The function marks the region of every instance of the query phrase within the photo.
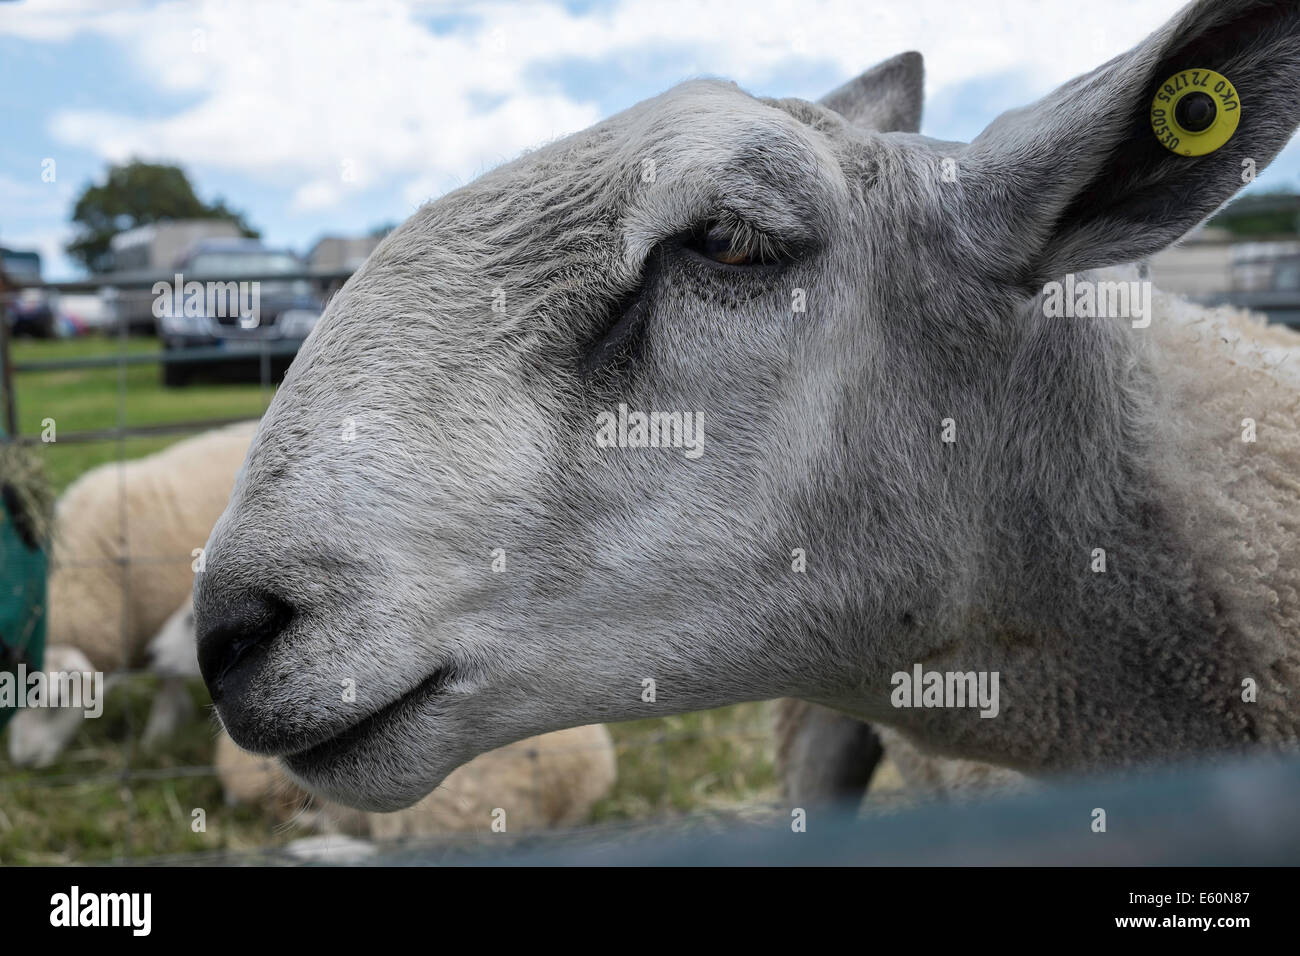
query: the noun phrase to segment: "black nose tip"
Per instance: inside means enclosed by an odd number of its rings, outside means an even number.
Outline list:
[[[249,661],[253,651],[270,643],[286,627],[293,616],[293,609],[283,600],[268,594],[244,594],[222,602],[200,614],[198,622],[197,647],[200,670],[215,703],[232,677],[238,673],[240,665]]]

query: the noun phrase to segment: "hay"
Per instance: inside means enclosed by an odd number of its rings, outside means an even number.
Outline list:
[[[12,442],[0,441],[0,487],[6,514],[0,521],[12,520],[16,531],[28,547],[44,549],[48,543],[52,529],[55,496],[40,457],[29,448]]]

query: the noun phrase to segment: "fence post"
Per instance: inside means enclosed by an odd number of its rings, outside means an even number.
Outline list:
[[[10,351],[10,322],[7,305],[11,288],[3,272],[0,270],[0,393],[3,399],[3,422],[0,422],[0,436],[5,436],[11,439],[18,436],[14,390],[13,372]]]

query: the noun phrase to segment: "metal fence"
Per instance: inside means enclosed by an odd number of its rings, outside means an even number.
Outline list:
[[[226,794],[239,788],[241,777],[258,784],[270,765],[252,761],[245,768],[217,767],[213,761],[214,720],[201,718],[180,738],[149,752],[140,742],[149,700],[160,692],[158,675],[124,666],[107,674],[108,706],[93,730],[84,728],[55,764],[43,769],[17,768],[0,756],[0,863],[67,862],[199,863],[248,862],[298,863],[342,859],[416,846],[451,857],[475,850],[515,845],[527,837],[511,826],[499,833],[486,806],[480,824],[469,830],[356,844],[339,834],[357,830],[356,816],[335,812],[326,837],[314,837],[319,811],[295,792],[263,793],[254,804],[226,806]],[[617,729],[614,745],[624,780],[595,807],[596,815],[576,826],[567,821],[556,832],[578,840],[627,832],[641,821],[677,819],[684,813],[720,824],[749,814],[774,812],[768,714],[754,704],[730,714],[673,718]],[[114,444],[113,459],[120,470],[129,458],[129,440],[193,433],[248,419],[249,415],[184,416],[167,421],[134,421],[128,413],[128,369],[182,362],[249,362],[249,353],[212,348],[140,351],[141,338],[129,336],[127,322],[118,322],[108,341],[118,346],[107,356],[15,358],[6,323],[0,321],[0,405],[3,409],[3,440],[57,454],[60,445]],[[49,377],[89,372],[116,373],[116,423],[109,427],[59,429],[54,443],[23,427],[23,387]],[[543,822],[548,812],[545,760],[557,755],[526,755],[534,785],[514,795],[513,817]],[[124,523],[105,532],[120,535],[121,561],[101,563],[122,577],[135,565],[192,564],[192,554],[141,554],[127,549],[133,530]],[[678,765],[680,753],[694,746],[728,754],[725,773],[742,780],[706,781]],[[255,353],[263,409],[272,396],[271,359],[291,357],[293,348],[264,342]],[[149,288],[156,277],[139,277],[122,282],[102,281],[23,286],[67,293],[99,292],[105,288]],[[347,274],[287,276],[337,286]],[[129,660],[126,620],[104,624],[118,628],[123,660]],[[187,690],[201,708],[207,699],[197,680]],[[192,832],[194,810],[204,810],[204,830]],[[608,750],[592,747],[592,760]]]
[[[128,354],[126,347],[131,338],[129,323],[117,314],[111,324],[122,347],[119,355],[20,362],[12,361],[12,340],[8,321],[0,322],[0,404],[2,408],[4,432],[0,439],[32,444],[41,440],[38,436],[22,435],[18,419],[15,375],[26,373],[44,373],[100,368],[117,368],[121,382],[119,399],[125,399],[125,369],[132,365],[182,365],[244,363],[255,357],[259,364],[259,378],[264,389],[270,389],[273,360],[293,358],[298,346],[264,339],[250,351],[233,352],[220,346],[181,349],[143,354]],[[119,308],[121,292],[151,290],[158,281],[170,281],[174,276],[150,274],[119,278],[108,276],[99,279],[51,283],[9,280],[7,289],[0,285],[0,314],[4,314],[24,290],[37,290],[51,295],[94,293]],[[198,420],[129,425],[126,421],[124,400],[119,402],[119,422],[116,428],[62,433],[57,440],[70,443],[107,440],[111,438],[192,432],[220,426],[237,419],[215,417]],[[317,288],[325,299],[351,276],[350,271],[260,275],[243,275],[233,279],[221,276],[187,276],[187,282],[210,283],[275,281],[280,282],[305,281]]]

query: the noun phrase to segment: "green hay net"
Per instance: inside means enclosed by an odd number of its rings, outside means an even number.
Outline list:
[[[0,730],[16,712],[14,708],[5,706],[4,683],[20,693],[26,688],[15,684],[20,664],[29,672],[41,668],[46,634],[46,596],[47,552],[52,516],[52,495],[38,459],[28,450],[0,439],[0,672],[7,672],[12,678],[0,674]]]

